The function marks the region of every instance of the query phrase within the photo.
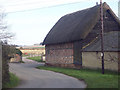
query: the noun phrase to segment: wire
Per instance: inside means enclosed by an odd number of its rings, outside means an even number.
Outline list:
[[[50,6],[43,7],[37,8],[26,10],[21,10],[19,11],[7,12],[10,13],[23,12],[30,11],[34,10],[47,8],[58,7],[67,5],[79,3],[81,2],[73,2],[75,3],[70,3],[58,5]]]

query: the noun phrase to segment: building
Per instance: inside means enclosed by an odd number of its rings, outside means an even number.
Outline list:
[[[100,19],[100,5],[96,5],[96,6],[86,9],[69,14],[66,15],[60,18],[47,35],[44,40],[43,43],[45,45],[46,53],[46,65],[60,66],[63,67],[70,67],[81,68],[83,65],[84,61],[84,57],[86,57],[84,53],[88,49],[84,49],[93,44],[95,40],[95,39],[99,39],[100,33],[101,31],[100,26],[101,28]],[[103,3],[104,25],[104,33],[116,32],[120,31],[120,22],[118,18],[111,9],[106,3]],[[93,59],[92,58],[92,57],[88,57],[88,59]],[[99,49],[98,53],[100,51]],[[91,53],[91,52],[92,51],[88,52]],[[99,46],[100,48],[100,43]],[[88,61],[91,62],[90,60]]]
[[[13,55],[11,55],[10,62],[22,62],[22,53],[19,49],[15,49],[15,51]]]
[[[45,46],[39,45],[34,45],[30,46],[25,46],[19,49],[22,51],[23,55],[25,54],[30,55],[39,55],[43,54],[44,56],[45,52]]]

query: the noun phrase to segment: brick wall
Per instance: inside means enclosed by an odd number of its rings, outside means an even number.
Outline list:
[[[71,43],[66,43],[64,44],[50,45],[46,45],[46,63],[53,64],[72,64],[73,62],[73,44]]]

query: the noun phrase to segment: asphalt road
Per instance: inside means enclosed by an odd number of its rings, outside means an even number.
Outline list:
[[[20,86],[15,87],[18,88],[85,88],[86,86],[84,82],[77,79],[63,74],[57,73],[51,71],[36,69],[35,67],[37,66],[44,65],[44,63],[40,63],[30,60],[23,58],[25,59],[23,59],[25,63],[12,63],[8,64],[10,65],[10,72],[14,73],[15,74],[19,77],[21,81],[19,85]]]

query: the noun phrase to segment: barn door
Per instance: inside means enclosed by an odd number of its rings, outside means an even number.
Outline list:
[[[83,65],[82,64],[82,43],[79,41],[75,42],[74,41],[73,48],[73,56],[74,58],[73,57],[74,63],[75,64]]]

